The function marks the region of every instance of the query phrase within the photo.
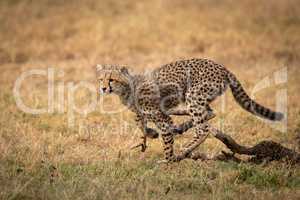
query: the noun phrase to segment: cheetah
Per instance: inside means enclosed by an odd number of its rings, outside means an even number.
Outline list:
[[[145,75],[132,75],[126,66],[110,65],[96,65],[97,80],[99,85],[99,94],[108,94],[113,93],[119,96],[121,102],[136,114],[136,121],[138,126],[144,134],[150,137],[157,137],[156,132],[146,126],[148,122],[154,123],[161,133],[165,162],[175,162],[179,161],[194,150],[205,140],[208,135],[208,121],[215,116],[210,105],[216,98],[224,93],[229,86],[236,101],[243,109],[257,116],[274,121],[279,121],[283,119],[284,115],[279,112],[275,112],[259,104],[250,98],[247,94],[234,74],[229,71],[222,65],[208,59],[194,59],[181,60],[166,64]],[[173,147],[174,139],[174,124],[170,115],[170,111],[180,104],[186,105],[186,110],[182,112],[175,112],[172,114],[188,114],[192,120],[186,124],[186,129],[193,127],[195,131],[193,139],[184,147],[178,155],[175,155]]]

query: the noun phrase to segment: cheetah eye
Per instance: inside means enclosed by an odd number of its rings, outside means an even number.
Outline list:
[[[113,79],[109,79],[109,82],[113,82]]]

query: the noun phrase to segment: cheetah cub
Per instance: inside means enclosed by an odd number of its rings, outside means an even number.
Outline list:
[[[209,104],[217,97],[224,93],[228,86],[229,86],[235,99],[240,106],[249,112],[260,117],[276,121],[283,119],[283,113],[275,112],[257,103],[249,97],[235,76],[223,66],[207,59],[191,59],[187,60],[182,60],[164,65],[157,69],[146,75],[131,75],[125,66],[115,66],[97,65],[96,69],[100,95],[113,93],[118,95],[123,104],[136,114],[136,120],[140,129],[144,134],[151,132],[147,126],[147,122],[153,122],[161,132],[164,153],[166,162],[172,162],[182,160],[174,154],[173,145],[174,141],[173,137],[174,125],[172,120],[168,113],[168,111],[182,103],[186,106],[187,110],[186,112],[191,118],[192,125],[195,130],[195,135],[190,143],[182,150],[180,155],[185,155],[191,152],[196,148],[204,141],[208,134],[208,120],[215,116]]]

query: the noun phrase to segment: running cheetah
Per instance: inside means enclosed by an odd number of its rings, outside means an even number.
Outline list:
[[[147,122],[153,122],[161,132],[164,153],[166,162],[172,162],[179,161],[196,148],[204,141],[208,134],[208,120],[215,116],[209,104],[219,96],[223,94],[229,85],[234,97],[234,98],[242,108],[253,114],[270,120],[279,121],[285,116],[281,113],[275,112],[257,103],[249,97],[235,76],[223,66],[208,59],[190,59],[188,60],[182,60],[166,64],[146,75],[131,75],[125,66],[117,66],[97,65],[97,78],[99,86],[99,93],[104,94],[114,93],[118,95],[123,104],[125,105],[136,114],[136,120],[139,127],[145,135],[156,137],[155,131],[151,129],[147,128]],[[173,151],[174,135],[174,123],[169,115],[171,109],[182,103],[186,105],[187,110],[180,114],[188,114],[191,118],[190,126],[195,127],[195,135],[192,141],[176,156]]]

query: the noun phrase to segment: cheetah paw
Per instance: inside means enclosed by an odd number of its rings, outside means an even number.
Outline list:
[[[147,147],[146,143],[147,141],[145,136],[143,136],[142,138],[141,136],[142,142],[136,145],[131,147],[131,149],[135,149],[136,148],[141,147],[141,152],[145,152],[145,151]]]

